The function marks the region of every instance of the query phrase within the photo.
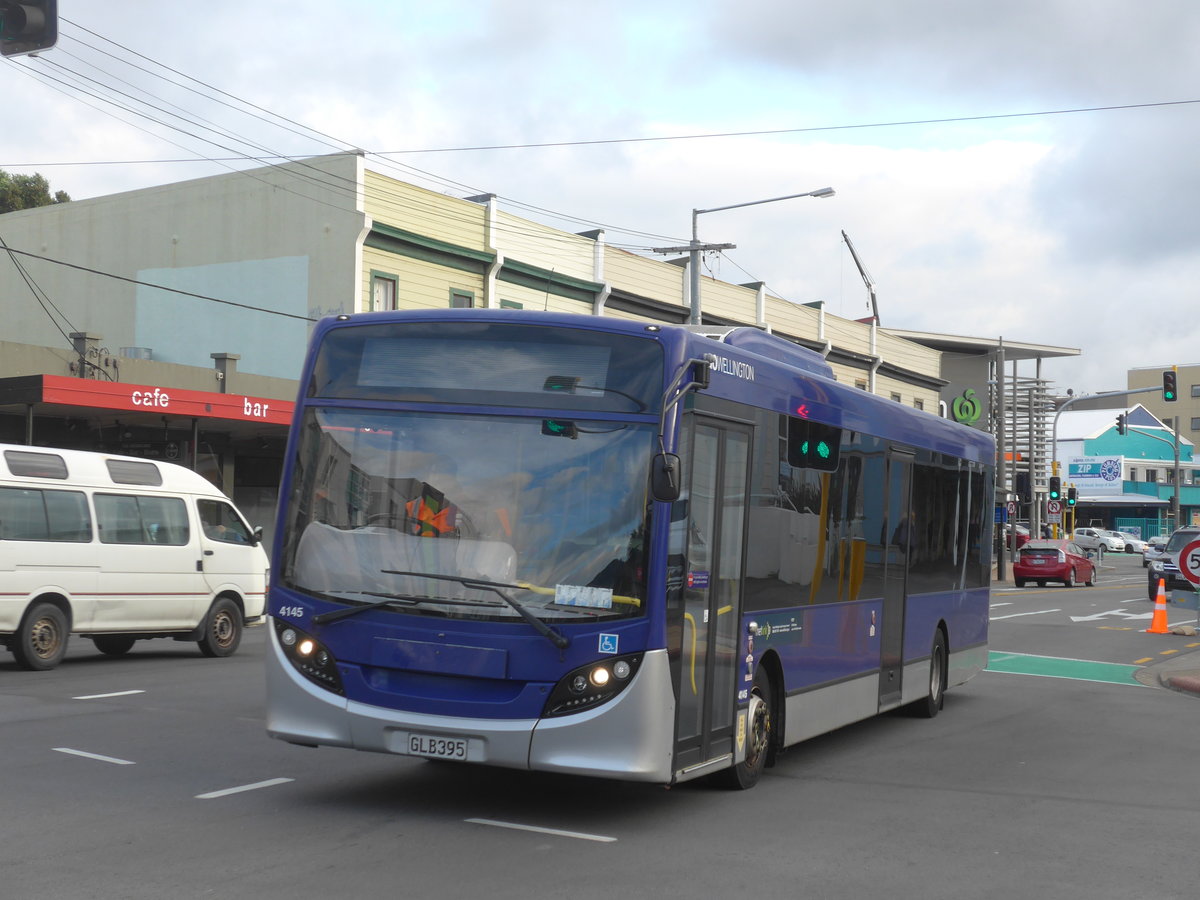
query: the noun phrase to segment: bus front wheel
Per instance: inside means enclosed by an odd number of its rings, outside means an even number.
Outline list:
[[[43,602],[31,607],[22,620],[18,633],[13,636],[11,646],[18,665],[28,670],[47,670],[56,667],[65,656],[69,635],[67,617],[59,607],[51,603]]]
[[[227,657],[233,654],[239,646],[242,634],[242,618],[237,604],[227,597],[221,597],[216,600],[210,609],[204,625],[203,635],[197,643],[201,652],[205,657]]]
[[[773,698],[771,682],[766,670],[760,668],[755,675],[746,716],[746,750],[744,760],[721,773],[726,787],[743,790],[753,787],[761,777],[770,755],[774,733]]]

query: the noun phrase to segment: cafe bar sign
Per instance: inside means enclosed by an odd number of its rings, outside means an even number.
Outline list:
[[[154,412],[175,416],[264,422],[285,425],[290,424],[294,408],[292,401],[146,385],[117,383],[70,377],[43,375],[40,401],[45,403],[137,412]]]

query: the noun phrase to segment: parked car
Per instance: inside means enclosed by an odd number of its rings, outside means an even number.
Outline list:
[[[1153,601],[1156,597],[1158,581],[1163,579],[1165,591],[1169,594],[1172,590],[1195,591],[1195,587],[1183,576],[1178,567],[1179,552],[1191,542],[1200,539],[1200,526],[1185,526],[1172,533],[1159,559],[1151,561],[1148,570],[1148,598]]]
[[[1013,564],[1014,584],[1023,588],[1028,581],[1035,581],[1039,587],[1045,587],[1049,581],[1061,582],[1068,588],[1082,580],[1089,586],[1096,585],[1098,568],[1093,557],[1075,541],[1067,539],[1033,539],[1023,546]]]
[[[1158,535],[1150,538],[1146,541],[1142,551],[1143,563],[1144,568],[1148,567],[1155,560],[1160,559],[1167,543],[1169,536],[1165,535]]]
[[[1106,531],[1106,535],[1120,537],[1125,545],[1124,552],[1128,554],[1142,553],[1145,546],[1145,542],[1139,538],[1129,533],[1117,531]]]
[[[1017,550],[1030,540],[1030,533],[1028,528],[1020,524],[1010,523],[1005,526],[1006,534],[1006,545],[1009,550]]]
[[[1093,527],[1081,527],[1074,530],[1071,537],[1080,547],[1086,550],[1102,550],[1108,552],[1123,552],[1125,548],[1124,538],[1119,533]]]

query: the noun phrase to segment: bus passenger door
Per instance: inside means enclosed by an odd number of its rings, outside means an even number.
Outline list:
[[[740,619],[750,435],[749,428],[697,418],[689,449],[684,446],[684,458],[691,461],[683,532],[676,528],[672,553],[683,550],[685,562],[677,600],[669,611],[673,664],[678,699],[674,769],[678,772],[726,757],[734,751],[736,696],[739,688],[738,625]]]
[[[920,524],[914,520],[911,493],[912,474],[914,457],[910,454],[893,450],[888,453],[887,500],[887,525],[888,541],[885,554],[884,589],[881,631],[881,667],[879,679],[879,707],[881,711],[898,704],[901,698],[903,657],[903,635],[906,610],[907,574],[917,540]]]

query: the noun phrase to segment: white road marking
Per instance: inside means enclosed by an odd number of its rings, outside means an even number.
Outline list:
[[[207,793],[196,795],[194,799],[211,799],[218,798],[234,794],[282,784],[292,782],[292,778],[281,777],[251,784],[219,790]]]
[[[616,842],[617,838],[613,837],[533,826],[519,824],[479,818],[469,818],[464,821],[469,823],[511,829],[599,842]]]
[[[71,698],[77,700],[84,700],[99,699],[140,694],[146,692],[143,690],[128,690],[116,692],[90,695],[84,695]]]
[[[1020,613],[1016,613],[1004,616],[994,616],[990,617],[990,621],[995,621],[1017,617],[1053,613],[1063,611],[1060,609],[1048,609],[1050,610],[1035,611]]]
[[[1134,613],[1129,613],[1121,609],[1117,609],[1086,616],[1070,616],[1072,622],[1097,621],[1109,617],[1116,617],[1122,619],[1130,620],[1151,619],[1153,615],[1152,611],[1140,614]]]
[[[1004,606],[1009,606],[1014,605],[1010,602],[1002,602],[1000,603],[996,603],[990,604],[989,608],[993,609]]]
[[[135,762],[87,752],[69,748],[60,747],[58,748],[53,748],[55,751],[118,765],[131,765]]]

